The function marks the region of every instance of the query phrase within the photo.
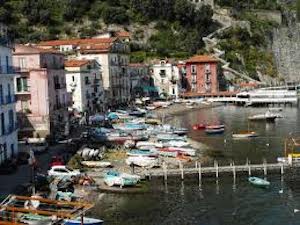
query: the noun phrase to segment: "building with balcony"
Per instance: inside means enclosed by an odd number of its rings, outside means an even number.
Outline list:
[[[154,86],[157,88],[159,96],[163,97],[167,97],[176,98],[179,96],[180,84],[179,70],[175,63],[172,63],[167,60],[161,60],[157,63],[152,65],[152,75],[154,82]]]
[[[81,113],[85,112],[89,114],[91,113],[102,112],[104,111],[104,93],[100,66],[96,60],[81,60],[73,59],[65,61],[66,78],[67,90],[72,96],[72,110]]]
[[[117,37],[99,37],[101,38],[81,39],[57,40],[42,42],[38,46],[45,49],[56,49],[69,55],[69,59],[96,60],[101,65],[103,85],[105,93],[105,98],[109,107],[111,105],[115,105],[127,102],[130,98],[130,81],[127,70],[129,59],[129,44],[121,40]]]
[[[16,157],[18,152],[17,125],[17,121],[15,101],[14,80],[15,74],[12,65],[12,50],[9,44],[5,42],[1,42],[0,45],[0,164],[9,159]],[[3,36],[3,40],[8,40],[6,36],[5,32],[0,30],[0,40]]]
[[[217,68],[218,60],[212,56],[206,55],[199,55],[191,58],[186,61],[186,73],[187,85],[186,89],[187,92],[200,93],[213,93],[218,92],[219,86],[217,76]]]
[[[68,120],[68,115],[67,108],[70,102],[70,98],[66,89],[66,80],[64,68],[64,55],[59,52],[50,49],[40,49],[36,47],[20,45],[16,45],[13,54],[13,64],[16,70],[19,74],[15,79],[15,86],[17,105],[16,104],[19,126],[19,135],[22,137],[43,137],[52,136],[61,132],[63,133],[65,128],[65,124]]]

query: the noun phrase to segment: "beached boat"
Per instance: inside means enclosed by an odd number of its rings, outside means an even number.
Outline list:
[[[127,165],[134,165],[142,167],[146,167],[150,168],[154,167],[159,166],[159,159],[157,157],[139,156],[129,156],[125,161]]]
[[[150,147],[155,147],[156,149],[156,147],[160,148],[158,147],[163,147],[163,144],[162,143],[152,142],[143,141],[139,141],[136,143],[136,147],[139,148],[144,147],[142,146],[147,146],[147,148]]]
[[[116,125],[113,126],[115,130],[116,129],[128,131],[139,130],[143,130],[147,128],[147,126],[143,123],[126,123],[122,124]]]
[[[178,156],[178,151],[169,149],[167,148],[162,148],[158,150],[159,155],[167,157],[172,157],[174,158]]]
[[[270,182],[266,180],[256,177],[249,177],[248,180],[250,183],[256,186],[261,187],[268,187],[270,184]]]
[[[90,167],[93,168],[105,168],[110,167],[113,165],[109,162],[101,161],[83,161],[80,163],[84,166]]]
[[[104,221],[99,219],[90,218],[86,217],[83,217],[83,224],[82,223],[81,218],[79,217],[75,219],[65,219],[64,221],[64,225],[99,225],[103,225]]]
[[[157,134],[157,140],[162,141],[170,141],[174,140],[179,141],[185,141],[186,139],[186,137],[179,136],[174,134]]]
[[[245,132],[241,132],[232,134],[232,137],[235,138],[251,138],[256,137],[259,135],[254,131],[243,131]]]
[[[180,135],[184,135],[188,133],[188,129],[186,128],[181,127],[183,128],[177,128],[173,127],[172,130],[174,134]]]
[[[196,154],[196,150],[192,148],[176,147],[168,147],[163,149],[174,151],[177,151],[178,153],[178,154],[191,156],[195,156]]]
[[[114,186],[118,186],[122,187],[127,186],[135,186],[140,179],[140,177],[136,175],[132,175],[125,173],[120,173],[116,171],[108,171],[105,175],[104,180],[105,184],[106,184],[111,187]]]
[[[205,131],[207,134],[220,134],[224,133],[225,129],[224,128],[214,129],[210,129],[206,128]]]
[[[206,128],[206,125],[204,124],[194,124],[192,128],[194,129],[192,130],[201,130]]]
[[[267,111],[267,112],[263,114],[259,114],[251,116],[250,116],[247,118],[251,121],[259,121],[274,122],[277,117],[278,119],[278,115],[270,112],[271,111]]]
[[[148,149],[134,149],[136,150],[131,150],[127,152],[127,155],[130,156],[141,156],[148,157],[146,156],[156,157],[157,155],[157,153]]]
[[[164,147],[185,147],[190,145],[189,143],[185,141],[173,140],[171,141],[170,141],[162,143]]]
[[[149,118],[145,119],[145,121],[146,124],[156,125],[160,125],[161,124],[161,120],[160,119],[152,118]]]
[[[51,217],[44,216],[32,214],[23,214],[19,219],[21,222],[30,225],[52,225],[52,221],[53,222]]]

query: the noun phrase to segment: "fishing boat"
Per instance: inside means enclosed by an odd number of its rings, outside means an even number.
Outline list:
[[[20,216],[19,220],[23,223],[30,225],[52,225],[52,221],[53,222],[51,217],[44,216],[40,215],[30,214],[24,214]]]
[[[79,217],[75,219],[65,219],[64,221],[64,225],[103,225],[104,221],[99,219],[90,218],[86,217],[83,217],[83,224],[82,221],[81,217]]]
[[[110,167],[113,165],[109,162],[101,161],[83,161],[80,163],[84,166],[94,168],[105,168]]]
[[[152,151],[148,149],[142,149],[144,150],[138,149],[134,149],[136,150],[131,150],[127,152],[127,155],[130,156],[137,156],[152,157],[157,157],[157,153]]]
[[[152,168],[158,166],[159,166],[159,159],[157,157],[141,156],[129,156],[125,161],[127,165],[136,165],[136,166]]]
[[[173,141],[171,140],[180,141],[185,141],[186,139],[186,137],[179,136],[174,134],[157,134],[157,140],[162,141]]]
[[[206,125],[204,124],[194,124],[192,128],[194,129],[192,130],[201,130],[206,128]]]
[[[135,186],[140,179],[140,177],[136,175],[132,175],[125,173],[120,173],[116,171],[108,171],[105,175],[104,180],[105,184],[106,184],[111,187],[114,186],[118,186],[122,187],[127,186]]]
[[[232,137],[235,138],[251,138],[256,137],[259,135],[254,131],[243,131],[245,132],[241,132],[232,134]]]
[[[223,124],[218,124],[216,125],[206,125],[206,127],[204,128],[209,129],[224,129],[225,127],[225,125]]]
[[[210,129],[206,128],[205,131],[207,134],[220,134],[224,133],[225,129],[223,128],[214,129]]]
[[[165,150],[176,151],[178,152],[178,154],[182,155],[195,156],[196,154],[196,150],[192,148],[176,147],[168,147],[164,148]]]
[[[278,119],[278,115],[270,112],[271,111],[268,111],[264,114],[259,114],[251,116],[250,116],[247,118],[251,121],[259,121],[274,122],[277,117]]]
[[[260,178],[256,177],[249,177],[248,180],[250,183],[256,186],[261,187],[268,187],[270,184],[270,182]]]

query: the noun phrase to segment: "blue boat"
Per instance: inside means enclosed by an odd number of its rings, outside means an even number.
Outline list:
[[[90,218],[86,217],[83,218],[83,225],[103,225],[104,221],[99,219]],[[80,218],[72,219],[65,219],[64,221],[64,225],[80,225],[82,224],[81,222],[81,218],[79,217]]]

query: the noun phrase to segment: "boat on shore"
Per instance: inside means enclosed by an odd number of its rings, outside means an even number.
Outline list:
[[[233,132],[232,137],[237,139],[242,138],[251,138],[256,137],[259,135],[254,131],[243,131],[238,133],[234,133]]]
[[[81,161],[81,164],[84,166],[94,168],[105,168],[110,167],[113,165],[109,162],[101,161]]]
[[[263,188],[268,187],[270,186],[270,182],[261,178],[257,177],[249,177],[248,180],[250,183],[254,185],[260,187],[265,187]]]
[[[206,125],[206,127],[204,128],[209,129],[224,129],[225,127],[225,125],[223,124],[218,124],[216,125]]]
[[[152,168],[158,166],[159,166],[159,159],[156,157],[147,156],[143,156],[139,155],[141,156],[132,156],[128,157],[125,161],[127,165],[132,166],[130,165],[134,165],[142,167]]]
[[[141,178],[137,175],[132,175],[125,173],[120,173],[116,171],[108,171],[105,175],[104,180],[105,184],[109,186],[109,187],[116,186],[120,186],[121,188],[127,186],[135,186],[140,179]]]
[[[192,128],[194,129],[192,130],[202,130],[206,128],[206,124],[194,124]]]
[[[157,153],[152,151],[148,149],[133,149],[135,150],[131,150],[127,152],[127,155],[130,156],[134,156],[138,157],[136,156],[152,157],[157,157]]]

